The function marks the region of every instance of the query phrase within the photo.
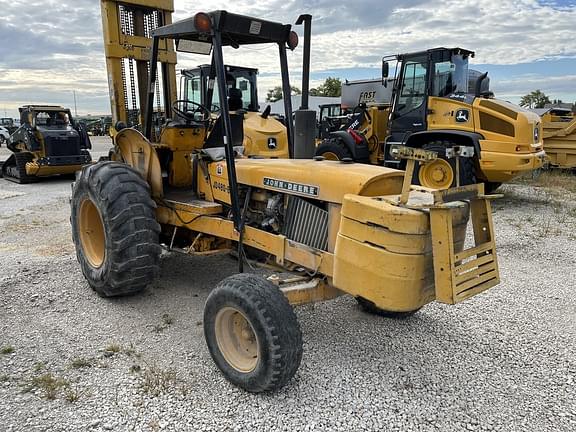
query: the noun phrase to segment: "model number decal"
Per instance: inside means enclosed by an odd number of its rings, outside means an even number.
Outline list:
[[[265,177],[263,180],[263,185],[273,188],[304,195],[310,196],[317,197],[319,193],[319,187],[311,185],[302,184],[281,180]]]

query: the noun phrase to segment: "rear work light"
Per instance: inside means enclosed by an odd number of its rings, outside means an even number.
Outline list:
[[[299,39],[297,34],[293,31],[290,31],[288,39],[287,44],[290,50],[294,50],[298,45]]]
[[[194,17],[194,25],[197,30],[201,32],[209,32],[212,28],[212,24],[210,16],[206,13],[200,12],[201,13],[197,13]]]

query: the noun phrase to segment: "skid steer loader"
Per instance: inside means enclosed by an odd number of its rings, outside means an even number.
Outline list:
[[[21,125],[11,136],[7,146],[13,153],[4,163],[1,168],[2,176],[8,180],[23,184],[35,182],[40,178],[54,175],[71,174],[79,170],[83,165],[90,164],[92,160],[89,150],[91,145],[88,135],[82,125],[73,119],[69,109],[58,106],[28,105],[20,108]]]
[[[78,174],[72,190],[71,207],[72,235],[81,269],[91,288],[104,297],[139,293],[158,275],[161,246],[193,255],[236,250],[239,258],[239,273],[220,282],[207,299],[204,312],[204,334],[212,359],[229,381],[252,393],[273,390],[285,385],[297,371],[302,357],[302,335],[292,306],[351,294],[368,312],[395,317],[413,314],[432,300],[455,304],[500,283],[489,197],[484,195],[481,184],[443,191],[411,188],[410,173],[382,167],[333,161],[249,158],[242,156],[243,120],[228,107],[223,47],[241,48],[245,45],[272,44],[278,48],[284,96],[291,94],[286,51],[297,46],[298,38],[289,25],[221,11],[203,13],[153,30],[144,135],[131,127],[117,130],[111,160],[86,167]],[[167,84],[159,70],[170,73],[161,60],[173,42],[179,50],[211,54],[211,75],[219,89],[220,117],[214,121],[209,108],[193,102],[184,110],[180,102],[163,101],[174,110],[174,118],[163,126],[160,143],[152,143],[152,111],[158,79]],[[242,272],[248,246],[266,256],[278,271],[268,278]],[[438,156],[432,152],[398,146],[393,153],[408,160],[407,170]],[[467,222],[472,219],[474,236],[472,248],[464,249]],[[285,97],[285,119],[291,119],[290,97]],[[175,163],[178,152],[184,153],[181,162]],[[167,10],[148,11],[163,16]]]

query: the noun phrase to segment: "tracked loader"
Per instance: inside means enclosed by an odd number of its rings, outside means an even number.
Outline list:
[[[35,182],[40,178],[54,175],[71,174],[79,170],[84,165],[89,164],[93,161],[88,150],[92,147],[87,133],[82,125],[74,120],[69,109],[59,106],[28,105],[20,108],[21,125],[11,136],[7,146],[13,153],[4,163],[1,168],[2,176],[8,180],[23,184]]]
[[[406,160],[407,172],[383,167],[334,161],[250,158],[243,156],[243,121],[229,109],[223,50],[257,44],[277,45],[289,138],[291,113],[287,50],[297,47],[297,36],[288,25],[217,10],[153,29],[144,135],[133,128],[117,128],[110,160],[86,167],[76,176],[71,199],[71,225],[78,261],[88,283],[100,296],[109,297],[139,293],[158,276],[162,246],[194,256],[236,250],[240,272],[221,281],[208,296],[204,311],[204,335],[212,358],[227,380],[252,393],[273,390],[285,385],[296,373],[302,357],[302,335],[292,307],[349,294],[368,312],[393,317],[411,315],[434,300],[453,305],[500,283],[489,198],[479,184],[439,192],[409,185],[413,168],[438,156],[433,152],[399,146],[393,149],[395,156]],[[220,116],[214,121],[208,106],[189,102],[186,110],[180,102],[163,101],[174,117],[162,126],[160,142],[154,142],[152,111],[158,79],[163,83],[163,95],[169,95],[162,71],[169,73],[162,60],[174,43],[178,49],[211,54],[211,77],[219,89]],[[243,272],[248,248],[259,252],[276,271],[269,278]],[[472,221],[474,239],[464,248],[467,222]],[[166,23],[167,9],[149,9],[145,13],[158,15]]]

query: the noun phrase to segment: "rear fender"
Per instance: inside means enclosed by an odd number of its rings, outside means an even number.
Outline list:
[[[429,131],[424,131],[412,133],[406,141],[406,145],[410,147],[419,147],[431,141],[444,140],[452,141],[461,145],[473,145],[475,152],[475,157],[480,158],[481,154],[480,140],[485,139],[482,135],[473,132],[450,130],[427,130]]]
[[[163,190],[160,163],[156,151],[149,141],[138,131],[134,129],[126,128],[119,131],[114,137],[115,147],[117,152],[123,162],[137,170],[148,183],[151,189],[151,195],[156,198],[163,198]]]

